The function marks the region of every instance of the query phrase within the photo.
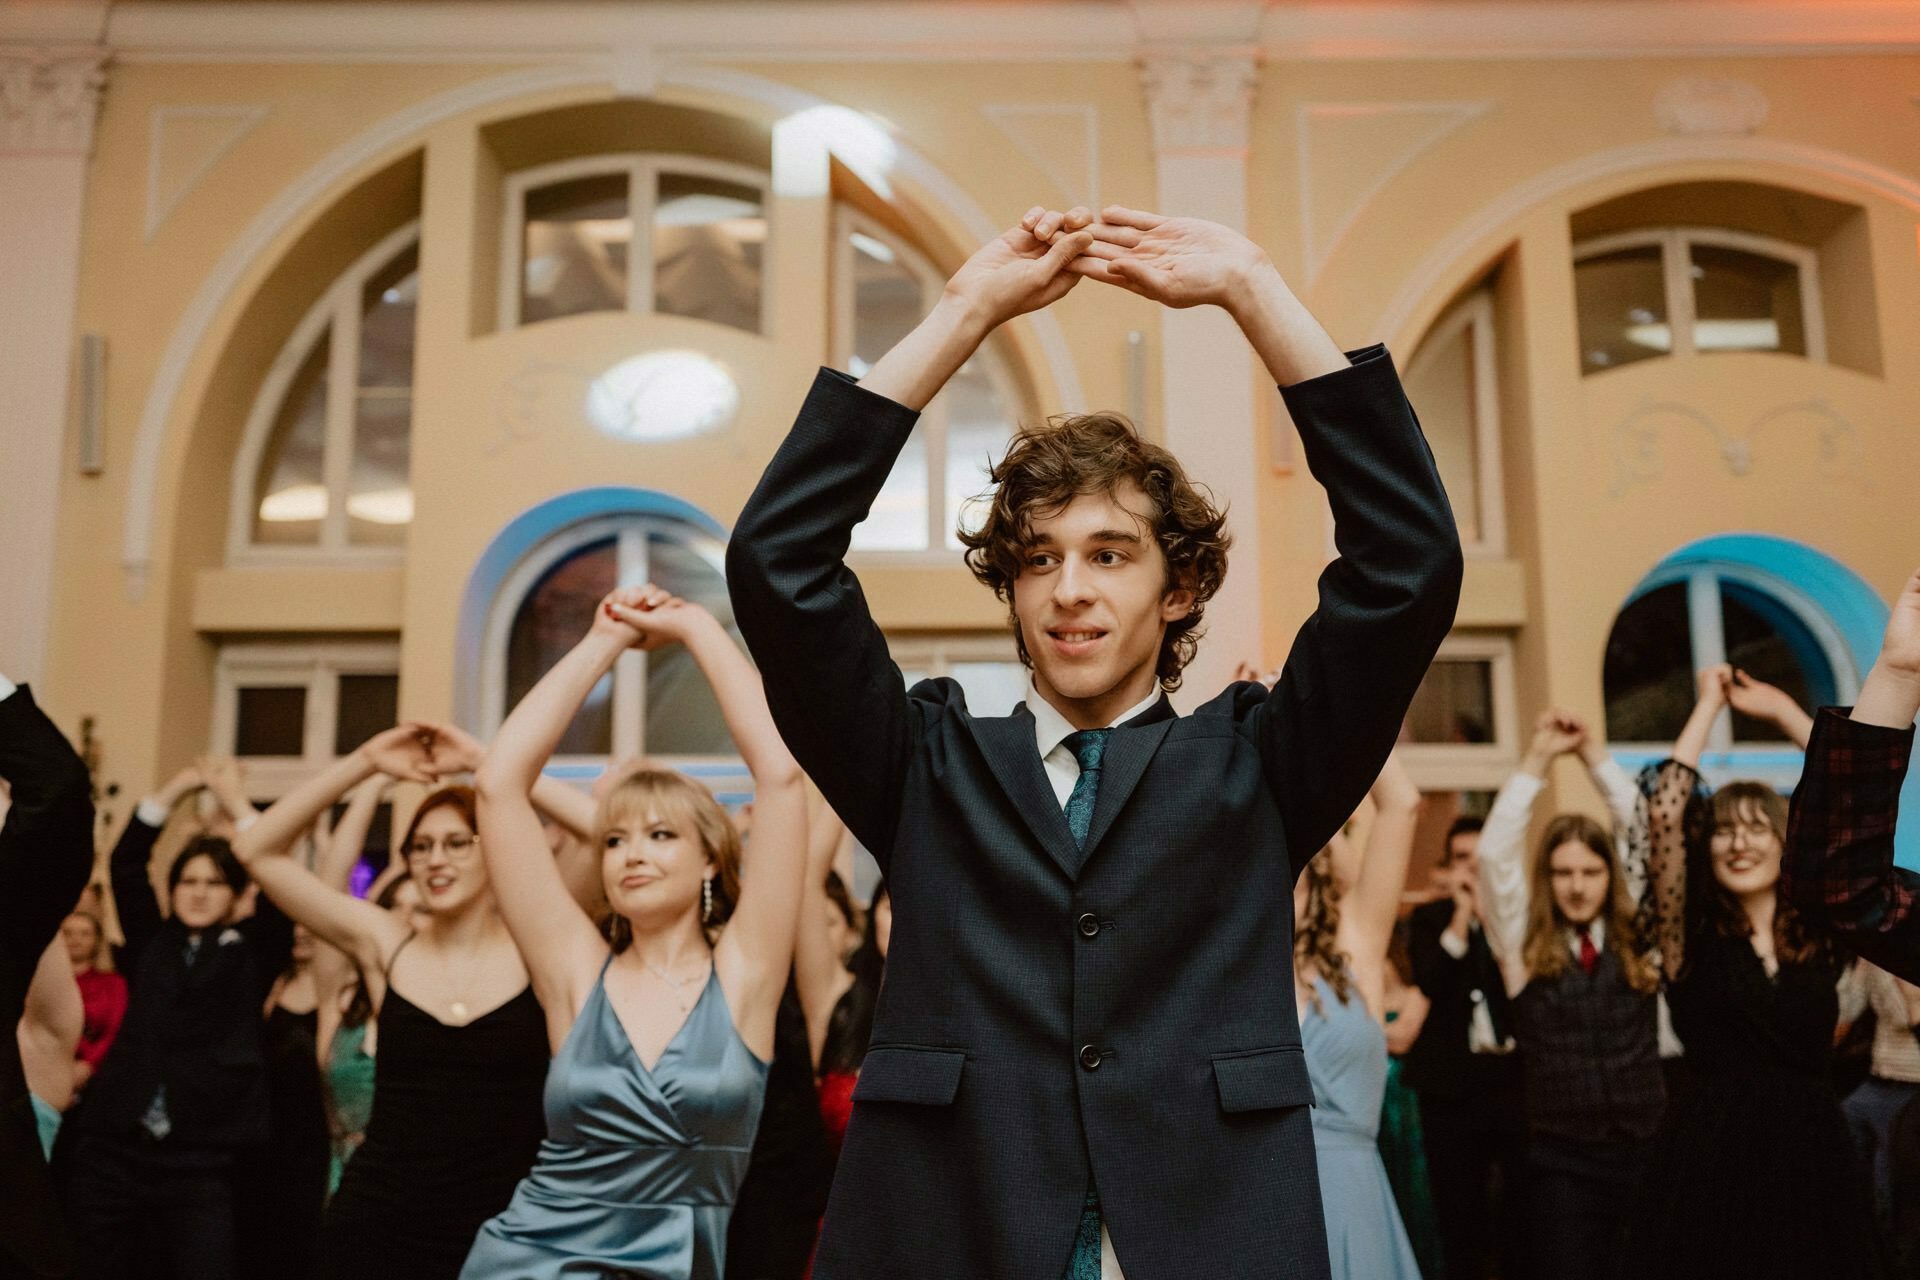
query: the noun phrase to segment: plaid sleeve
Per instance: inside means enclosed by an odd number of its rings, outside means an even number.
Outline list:
[[[1911,981],[1920,981],[1920,875],[1893,865],[1898,798],[1912,752],[1915,732],[1857,723],[1841,709],[1821,709],[1807,750],[1804,774],[1793,800],[1780,887],[1791,903],[1824,930],[1885,969]]]

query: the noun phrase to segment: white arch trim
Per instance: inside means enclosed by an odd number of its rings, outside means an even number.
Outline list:
[[[1731,162],[1769,165],[1815,175],[1892,200],[1920,212],[1920,180],[1851,155],[1820,147],[1763,138],[1662,139],[1592,154],[1536,175],[1509,188],[1457,226],[1412,271],[1371,330],[1373,341],[1414,341],[1407,328],[1443,289],[1456,288],[1483,263],[1468,256],[1499,249],[1489,242],[1531,210],[1565,192],[1598,180],[1669,165]]]
[[[127,596],[136,602],[143,598],[152,562],[162,452],[191,363],[253,266],[305,212],[358,169],[414,139],[438,123],[487,106],[545,93],[611,85],[608,68],[574,65],[523,70],[465,85],[398,112],[343,145],[291,183],[242,231],[203,282],[176,325],[153,377],[138,425],[123,532],[122,562]],[[814,94],[756,76],[720,68],[691,65],[663,68],[659,85],[709,92],[763,105],[783,114],[834,104]],[[1002,230],[960,185],[926,158],[901,141],[894,168],[946,209],[973,238],[983,242]],[[1064,412],[1082,411],[1086,402],[1078,373],[1057,318],[1043,311],[1029,316]]]

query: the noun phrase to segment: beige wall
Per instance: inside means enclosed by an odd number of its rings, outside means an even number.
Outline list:
[[[134,795],[206,744],[216,645],[230,635],[398,630],[403,636],[402,710],[413,716],[451,714],[458,605],[474,561],[512,516],[558,491],[612,481],[667,490],[728,523],[739,509],[826,350],[817,299],[820,265],[799,235],[773,269],[777,329],[765,338],[687,322],[602,315],[492,332],[500,175],[540,138],[505,121],[611,99],[606,83],[539,84],[539,69],[482,63],[128,62],[113,69],[90,170],[77,323],[112,345],[106,475],[63,479],[46,701],[67,721],[97,716],[108,775]],[[1632,58],[1268,62],[1251,108],[1250,226],[1340,341],[1389,340],[1403,361],[1446,302],[1499,261],[1507,556],[1471,565],[1462,625],[1514,639],[1523,715],[1551,700],[1599,718],[1601,649],[1618,602],[1663,555],[1696,536],[1732,530],[1765,531],[1818,546],[1889,594],[1920,557],[1900,478],[1920,472],[1920,387],[1905,356],[1920,340],[1915,224],[1920,168],[1911,57],[1787,56],[1720,60]],[[1577,367],[1567,218],[1579,208],[1659,182],[1738,179],[1803,189],[1864,208],[1883,376],[1765,355],[1653,361],[1583,380]],[[425,222],[413,469],[418,515],[402,566],[265,569],[225,564],[230,462],[265,366],[330,276],[376,239],[418,184]],[[1153,135],[1137,69],[1126,61],[948,61],[763,61],[724,68],[758,83],[858,108],[887,122],[938,181],[897,175],[903,216],[947,266],[968,249],[972,227],[1082,196],[1089,165],[1101,200],[1148,204],[1156,189]],[[668,339],[713,352],[742,377],[739,425],[715,438],[644,447],[607,440],[565,414],[503,432],[501,406],[511,381],[545,367],[594,368]],[[1328,553],[1325,505],[1268,390],[1256,431],[1259,508],[1236,515],[1238,534],[1261,548],[1265,660],[1282,659]],[[1153,307],[1089,285],[1056,312],[1064,367],[1029,322],[1014,341],[1039,412],[1062,408],[1062,366],[1096,406],[1124,402],[1128,332],[1158,333]],[[873,597],[886,625],[907,631],[997,627],[1000,608],[953,567],[875,570]],[[1763,124],[1683,135],[1663,123],[1655,101],[1684,79],[1739,82],[1766,104]],[[1039,134],[1044,163],[1019,145],[982,106],[1085,106],[1092,131]],[[665,84],[659,99],[734,116],[741,138],[765,137],[783,109],[751,95]],[[150,564],[142,574],[126,564],[136,482],[151,483]],[[1652,404],[1678,404],[1752,446],[1750,467],[1737,473],[1706,430]],[[186,107],[258,107],[258,118],[230,142]],[[192,336],[176,396],[155,396],[183,333]],[[777,217],[818,228],[820,202],[782,200]],[[487,102],[476,88],[512,74],[529,87]],[[150,186],[179,202],[150,236]],[[238,253],[232,287],[210,291]],[[1149,359],[1149,430],[1159,388]]]

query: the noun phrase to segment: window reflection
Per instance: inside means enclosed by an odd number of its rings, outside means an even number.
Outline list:
[[[628,269],[633,230],[626,172],[573,179],[532,189],[525,196],[525,225],[522,249],[521,322],[530,323],[555,317],[605,311],[625,311],[628,303]]]
[[[767,225],[759,191],[750,186],[696,175],[666,173],[659,175],[653,227],[654,309],[659,313],[707,320],[750,332],[760,332],[763,264]]]
[[[1672,350],[1661,245],[1650,243],[1582,258],[1575,268],[1582,370],[1589,373],[1660,356]]]
[[[253,524],[253,542],[270,545],[315,545],[319,541],[329,504],[324,467],[327,426],[327,377],[331,347],[330,334],[323,334],[292,379],[277,411],[256,480],[256,492],[260,495]]]

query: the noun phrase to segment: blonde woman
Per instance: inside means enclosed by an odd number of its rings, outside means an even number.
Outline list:
[[[602,602],[588,635],[527,694],[500,732],[478,778],[482,843],[507,925],[527,959],[554,1056],[546,1091],[548,1139],[509,1207],[483,1226],[462,1274],[474,1280],[496,1277],[721,1277],[728,1222],[758,1125],[780,1002],[793,950],[806,856],[806,798],[801,773],[774,728],[757,672],[707,610],[649,586],[617,590]],[[541,769],[593,688],[628,648],[652,649],[684,643],[710,682],[755,786],[752,866],[741,874],[739,840],[726,812],[701,784],[658,766],[635,769],[606,790],[594,822],[610,916],[604,930],[575,902],[550,856],[529,796]]]

